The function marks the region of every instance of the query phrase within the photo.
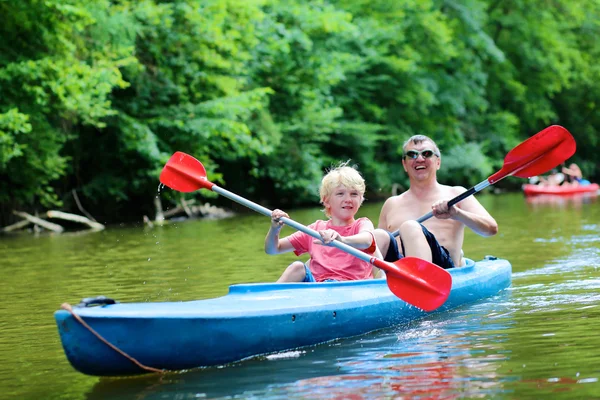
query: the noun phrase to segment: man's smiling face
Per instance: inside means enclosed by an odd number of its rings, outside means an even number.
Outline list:
[[[402,162],[405,170],[409,176],[419,180],[427,179],[429,177],[433,174],[435,176],[437,170],[440,168],[441,162],[439,155],[433,143],[429,141],[423,141],[417,144],[410,142],[405,149]]]

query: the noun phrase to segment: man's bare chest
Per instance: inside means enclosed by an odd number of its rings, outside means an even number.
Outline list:
[[[416,220],[431,211],[433,202],[431,204],[423,203],[401,203],[396,205],[392,211],[388,213],[386,220],[388,230],[395,230],[406,221],[411,220]]]

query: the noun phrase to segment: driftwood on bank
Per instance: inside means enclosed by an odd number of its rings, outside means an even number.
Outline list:
[[[183,214],[186,218],[198,218],[215,219],[226,218],[234,215],[233,212],[212,205],[208,203],[196,205],[196,200],[194,199],[187,200],[182,197],[176,206],[163,211],[161,202],[158,196],[154,200],[156,211],[156,216],[154,222],[146,215],[143,218],[144,224],[150,227],[153,227],[154,223],[162,224],[169,219]]]
[[[192,208],[193,211],[200,214],[205,218],[210,219],[216,219],[227,218],[233,216],[234,214],[233,212],[210,204],[206,203]]]
[[[48,221],[42,217],[35,216],[25,212],[19,211],[13,211],[13,214],[22,218],[23,220],[2,228],[1,231],[6,233],[15,231],[19,229],[24,228],[31,224],[34,224],[34,231],[37,232],[41,228],[57,233],[61,233],[64,231],[64,227],[58,224]],[[93,221],[86,217],[74,214],[58,211],[50,210],[45,213],[45,218],[59,219],[78,223],[86,225],[91,228],[92,231],[97,231],[105,229],[104,225],[95,221]]]
[[[53,211],[51,210],[46,213],[49,218],[66,220],[69,221],[80,223],[87,225],[94,230],[101,230],[106,229],[104,225],[95,221],[93,221],[86,217],[74,214],[58,211]]]
[[[13,211],[13,214],[25,219],[32,223],[36,225],[57,233],[61,233],[65,230],[63,227],[57,224],[52,223],[24,212],[17,211]]]
[[[13,224],[7,226],[3,228],[2,229],[3,232],[10,232],[18,230],[23,228],[31,224],[31,221],[27,220],[28,219],[24,219],[22,220],[17,222]]]
[[[164,211],[163,214],[163,219],[168,218],[170,218],[179,214],[183,213],[184,211],[183,207],[178,205],[179,206],[174,207]]]

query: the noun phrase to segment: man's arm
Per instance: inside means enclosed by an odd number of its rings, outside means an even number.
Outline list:
[[[387,218],[391,208],[391,198],[388,198],[384,203],[381,210],[378,223],[378,228],[381,229],[386,230],[388,229],[387,224]]]
[[[468,203],[476,203],[474,204],[463,204],[461,208],[459,205],[457,215],[454,219],[459,221],[481,236],[492,236],[497,234],[498,230],[498,225],[496,221],[478,201],[473,196]]]
[[[471,196],[448,209],[448,200],[440,201],[435,203],[432,208],[433,215],[437,218],[442,219],[446,219],[451,218],[462,223],[473,231],[482,236],[492,236],[498,233],[498,225],[494,218],[489,213],[479,202],[475,197]],[[459,188],[462,190],[457,195],[464,192],[465,188]]]

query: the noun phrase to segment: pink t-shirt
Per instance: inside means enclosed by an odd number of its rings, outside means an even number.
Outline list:
[[[352,280],[371,279],[372,265],[364,261],[337,248],[313,243],[314,238],[303,232],[299,231],[287,237],[294,248],[296,256],[308,252],[311,258],[310,263],[310,269],[316,281],[321,282],[328,279],[333,279],[341,281]],[[329,229],[335,230],[342,236],[351,236],[359,233],[364,226],[370,222],[367,218],[363,217],[356,220],[353,224],[346,226],[333,226],[330,219],[327,221],[319,220],[308,227],[317,231]],[[376,251],[371,248],[364,250]]]

